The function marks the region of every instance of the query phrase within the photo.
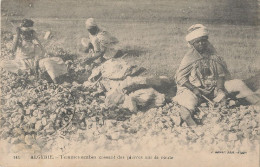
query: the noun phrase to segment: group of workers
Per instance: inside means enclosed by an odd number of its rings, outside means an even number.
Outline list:
[[[184,107],[181,115],[182,119],[186,122],[188,126],[197,125],[192,116],[195,111],[197,106],[201,104],[205,99],[209,99],[217,103],[225,105],[227,97],[231,94],[236,93],[236,98],[241,98],[245,99],[252,104],[259,104],[259,96],[249,89],[243,81],[238,79],[231,80],[229,71],[225,62],[217,53],[215,49],[209,41],[209,33],[207,27],[201,24],[195,24],[190,27],[186,36],[186,40],[189,46],[189,50],[182,60],[178,69],[177,70],[175,80],[177,84],[177,93],[173,100],[176,103]],[[55,83],[58,77],[63,75],[67,72],[64,63],[60,58],[39,56],[42,55],[48,55],[38,39],[34,30],[32,29],[34,22],[29,19],[23,19],[21,25],[21,26],[17,28],[17,32],[14,38],[13,47],[13,53],[15,53],[15,58],[12,63],[8,62],[2,63],[2,67],[7,70],[12,72],[16,72],[28,70],[32,73],[37,64],[41,64],[40,68],[45,68]],[[88,38],[82,38],[81,43],[84,48],[84,52],[89,53],[89,59],[94,60],[90,65],[90,69],[113,57],[118,53],[119,49],[117,48],[118,40],[109,33],[103,30],[98,26],[93,18],[86,19],[86,28],[89,33]],[[37,49],[40,49],[42,53],[40,55]],[[8,68],[8,64],[12,64],[11,68]]]

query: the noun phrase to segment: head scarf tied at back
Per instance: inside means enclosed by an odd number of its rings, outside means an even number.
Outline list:
[[[177,69],[176,77],[176,81],[178,85],[182,85],[187,81],[188,81],[187,77],[189,74],[192,68],[192,64],[197,61],[203,59],[203,58],[199,53],[194,47],[191,47],[191,48],[186,54],[182,60],[178,70]],[[209,36],[208,28],[201,24],[194,24],[196,25],[192,25],[188,30],[188,33],[185,38],[187,42],[192,43],[192,41],[193,41],[200,38],[207,37]],[[209,42],[208,48],[208,52],[212,57],[215,61],[222,65],[228,75],[229,75],[226,64],[222,59],[215,54],[217,54],[215,49]]]

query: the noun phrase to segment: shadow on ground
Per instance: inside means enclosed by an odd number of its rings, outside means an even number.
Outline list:
[[[245,80],[244,81],[248,87],[254,91],[260,90],[260,70],[256,75],[249,78]]]
[[[142,55],[143,55],[149,51],[144,48],[139,46],[134,46],[126,45],[128,46],[124,46],[122,49],[122,50],[123,53],[127,53],[128,55],[129,56],[138,57]]]

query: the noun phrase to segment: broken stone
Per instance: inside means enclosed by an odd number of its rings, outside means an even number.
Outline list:
[[[35,152],[33,153],[37,153],[41,151],[41,149],[38,145],[34,144],[33,146],[32,144],[32,150]]]
[[[38,131],[42,129],[43,125],[42,126],[42,121],[37,121],[35,124],[35,130]]]
[[[257,126],[257,122],[254,120],[252,120],[251,124],[252,128],[258,127]]]
[[[13,145],[11,148],[11,152],[16,153],[26,150],[27,147],[26,144],[22,143],[20,143]]]
[[[114,89],[116,90],[113,90],[109,92],[106,94],[105,105],[110,108],[113,107],[119,106],[118,105],[123,103],[125,99],[125,94],[124,96],[123,92],[118,89]]]
[[[114,132],[110,134],[111,139],[114,140],[118,140],[120,136],[120,132]]]
[[[50,38],[51,36],[51,32],[49,31],[47,31],[44,36],[45,41],[46,40]]]
[[[31,116],[30,123],[36,123],[37,121],[37,119],[34,115],[32,118]]]
[[[25,140],[24,140],[27,145],[31,145],[35,143],[35,138],[34,140],[33,136],[29,135],[26,135],[25,138]]]
[[[228,133],[224,131],[225,132],[220,132],[217,136],[217,138],[223,141],[227,141],[228,137]]]
[[[50,120],[53,121],[56,119],[57,115],[55,114],[51,114],[50,116]]]
[[[133,98],[127,95],[125,95],[125,99],[123,105],[122,103],[122,108],[124,108],[128,109],[133,112],[136,112],[137,111],[137,107],[136,103],[133,99]]]
[[[12,138],[11,140],[11,144],[18,144],[20,142],[19,138]]]
[[[114,127],[116,125],[117,121],[115,120],[106,120],[105,122],[105,126],[110,127]]]
[[[236,105],[236,101],[232,100],[229,101],[229,106],[231,107]]]
[[[39,111],[40,110],[34,110],[33,112],[33,116],[36,117],[38,117]]]
[[[15,128],[14,127],[13,132],[14,137],[16,137],[24,133],[22,129],[20,128]]]
[[[207,107],[207,103],[203,103],[199,106],[203,107]]]
[[[45,126],[47,125],[47,121],[46,117],[43,117],[41,121],[42,125]]]
[[[129,75],[131,72],[131,67],[126,61],[117,59],[111,59],[107,61],[102,65],[102,75],[104,78],[115,79],[122,79]]]
[[[120,87],[121,81],[116,80],[112,80],[105,78],[104,78],[99,82],[103,85],[101,86],[104,86],[105,90],[109,92],[109,91],[113,90],[112,91],[116,89],[122,89]]]
[[[24,141],[25,139],[25,135],[23,134],[19,135],[18,137],[20,141]]]
[[[234,141],[238,140],[237,135],[236,133],[230,133],[228,136],[228,140],[230,141]]]
[[[9,130],[4,130],[3,132],[2,130],[1,137],[1,138],[6,139],[8,138],[10,134]]]
[[[150,108],[155,107],[159,107],[163,105],[165,101],[165,96],[162,94],[161,94],[152,88],[147,88],[149,89],[141,89],[134,92],[130,94],[129,95],[130,98],[135,102],[137,106],[144,106],[142,107],[149,106]]]
[[[41,111],[39,111],[37,118],[40,119],[42,119],[43,115]]]
[[[46,128],[46,132],[49,136],[50,135],[56,132],[52,125],[50,125],[49,128]],[[48,126],[48,125],[47,124],[47,126]]]

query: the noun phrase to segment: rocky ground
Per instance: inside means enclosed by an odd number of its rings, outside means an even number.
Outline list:
[[[202,151],[209,151],[209,152],[221,150],[246,151],[254,150],[260,133],[259,124],[259,106],[246,106],[238,105],[232,100],[228,109],[219,107],[213,108],[207,105],[201,106],[195,117],[197,121],[200,125],[196,127],[188,127],[183,123],[179,114],[181,111],[181,107],[173,103],[169,103],[162,107],[158,108],[153,108],[145,112],[132,113],[124,109],[117,108],[111,109],[106,108],[104,102],[105,97],[98,85],[91,87],[85,87],[77,76],[80,76],[86,72],[77,59],[66,60],[66,64],[70,64],[70,72],[73,77],[74,82],[70,83],[66,82],[59,85],[36,79],[36,76],[25,73],[17,75],[11,74],[1,70],[1,103],[0,136],[1,140],[9,143],[5,149],[10,153],[43,153],[56,151],[63,153],[73,150],[111,151],[120,150],[128,152],[152,151],[177,152],[181,150]],[[1,58],[6,58],[10,57],[10,44],[11,34],[7,33],[3,33],[1,43],[2,48],[1,53]],[[52,55],[57,55],[63,57],[65,61],[71,54],[60,48],[53,47]]]

